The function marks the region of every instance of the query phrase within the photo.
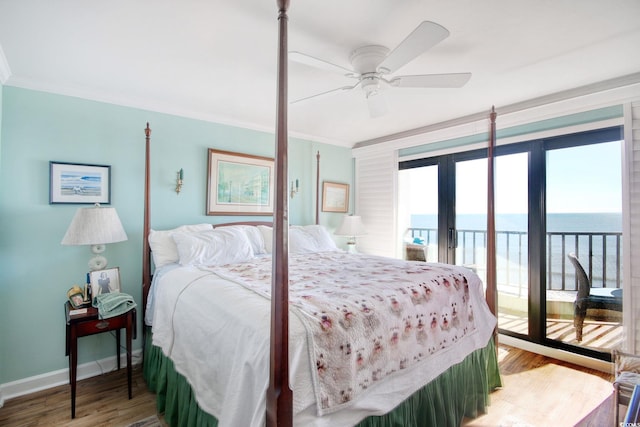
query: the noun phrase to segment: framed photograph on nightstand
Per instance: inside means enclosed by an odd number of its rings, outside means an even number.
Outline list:
[[[120,281],[119,266],[111,269],[98,270],[90,272],[90,281],[92,296],[95,297],[98,295],[109,293],[116,293],[121,291]]]

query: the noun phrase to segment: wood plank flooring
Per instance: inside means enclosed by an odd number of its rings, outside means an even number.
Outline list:
[[[559,341],[573,345],[585,347],[600,351],[608,351],[621,344],[623,337],[622,333],[623,327],[620,322],[610,322],[586,318],[584,325],[582,342],[577,341],[575,335],[575,330],[572,319],[554,319],[548,318],[546,324],[547,338]],[[514,314],[499,312],[499,328],[513,332],[528,335],[528,318]]]
[[[612,391],[612,374],[581,367],[565,362],[506,346],[499,346],[499,363],[504,388],[494,391],[491,395],[491,405],[488,409],[488,413],[472,420],[467,420],[462,424],[466,427],[477,426],[560,427],[564,426],[601,427],[613,426],[612,406],[610,399]]]
[[[76,418],[72,420],[70,408],[70,385],[64,385],[5,401],[4,408],[0,408],[0,426],[13,427],[58,426],[81,427],[125,427],[132,423],[156,414],[155,394],[149,391],[143,378],[140,365],[133,368],[132,390],[133,398],[129,400],[127,394],[126,368],[77,382],[76,397]]]
[[[477,426],[560,427],[564,426],[601,427],[613,425],[610,399],[612,388],[610,374],[579,367],[560,361],[506,346],[500,346],[499,351],[500,366],[504,387],[492,393],[488,413],[473,420],[464,420],[463,427]],[[77,382],[76,420],[70,419],[70,395],[69,386],[65,385],[9,400],[0,411],[0,426],[13,427],[21,426],[122,427],[156,414],[155,395],[147,390],[140,367],[135,367],[133,379],[133,400],[127,400],[126,369]]]

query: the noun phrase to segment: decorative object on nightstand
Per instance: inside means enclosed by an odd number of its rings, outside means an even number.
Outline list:
[[[69,377],[71,389],[71,419],[75,418],[78,348],[77,344],[78,338],[110,331],[115,331],[117,368],[120,369],[120,329],[126,329],[126,358],[127,366],[128,398],[132,399],[132,366],[131,362],[132,352],[132,342],[136,337],[137,333],[136,326],[136,311],[135,307],[106,319],[100,318],[98,308],[89,307],[81,311],[72,309],[71,304],[67,301],[65,305],[66,329],[66,354],[69,358]]]
[[[86,291],[81,288],[77,285],[75,285],[67,291],[67,297],[73,309],[80,309],[86,307],[90,305],[90,301],[88,301],[86,295]]]
[[[347,245],[349,253],[357,253],[356,246],[356,237],[361,236],[366,234],[366,232],[360,216],[352,215],[348,215],[344,217],[342,222],[340,226],[335,232],[336,235],[343,236],[348,236]]]
[[[127,236],[123,228],[115,208],[111,207],[102,207],[96,203],[94,207],[82,208],[78,209],[61,242],[62,245],[91,245],[91,250],[95,256],[89,262],[89,269],[92,271],[104,269],[107,265],[107,259],[101,254],[105,251],[105,244],[119,242],[127,240]]]

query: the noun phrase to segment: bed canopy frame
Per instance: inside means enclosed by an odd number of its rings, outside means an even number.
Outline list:
[[[289,352],[288,331],[289,327],[288,274],[288,201],[287,197],[288,143],[288,34],[287,29],[289,0],[276,0],[278,11],[278,51],[275,164],[275,209],[273,219],[273,241],[270,357],[270,378],[266,396],[266,426],[293,426],[293,393],[289,386]],[[494,201],[494,152],[496,133],[495,127],[496,115],[494,107],[490,114],[490,126],[488,150],[488,177],[487,267],[486,299],[491,311],[495,316],[497,305]],[[151,130],[148,122],[145,131],[145,179],[144,198],[142,291],[143,305],[145,310],[151,282],[150,248],[148,237],[150,230],[150,142]],[[317,163],[315,224],[319,224],[319,178],[320,152],[316,156]],[[496,329],[493,339],[498,339]]]

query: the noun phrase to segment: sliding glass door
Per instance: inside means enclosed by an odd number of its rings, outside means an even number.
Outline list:
[[[574,308],[581,300],[578,294],[579,280],[569,254],[575,253],[595,291],[620,297],[622,285],[621,204],[621,127],[606,129],[497,147],[495,169],[496,244],[499,326],[500,332],[543,344],[607,359],[610,350],[621,338],[621,308],[616,303],[578,313]],[[400,214],[406,218],[407,235],[431,236],[428,241],[430,260],[467,266],[486,279],[487,150],[475,151],[401,162],[399,174],[401,187],[411,182],[411,191],[400,190],[404,199],[429,201],[429,212],[404,212],[408,205],[400,203]]]
[[[546,160],[546,217],[547,233],[546,306],[547,320],[546,337],[551,340],[604,352],[622,340],[622,283],[621,258],[622,244],[621,141],[547,149]]]

